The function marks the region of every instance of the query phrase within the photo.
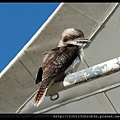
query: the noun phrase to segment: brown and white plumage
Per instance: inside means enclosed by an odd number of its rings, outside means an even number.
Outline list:
[[[84,38],[84,35],[82,31],[77,29],[70,28],[65,30],[64,30],[61,37],[60,41],[57,47],[53,49],[47,53],[45,55],[42,62],[41,66],[38,71],[36,78],[36,83],[37,85],[40,81],[41,83],[41,84],[38,92],[35,97],[34,102],[34,106],[39,106],[43,99],[46,93],[48,88],[55,82],[63,78],[66,74],[67,71],[68,73],[70,68],[71,70],[71,65],[73,68],[75,64],[77,59],[79,59],[79,61],[81,61],[83,56],[83,50],[82,52],[83,44],[90,42],[86,39],[82,39]]]

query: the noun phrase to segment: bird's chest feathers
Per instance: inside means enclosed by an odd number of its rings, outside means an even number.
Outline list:
[[[64,50],[63,48],[63,51],[61,53],[63,54],[58,55],[58,56],[54,62],[55,62],[59,65],[65,64],[69,64],[68,67],[71,66],[75,66],[75,64],[82,61],[83,59],[83,49],[82,48],[80,49],[76,47],[71,48],[73,47],[69,47],[69,48]]]
[[[79,49],[77,52],[77,56],[76,57],[72,63],[65,72],[67,73],[71,73],[76,71],[74,68],[77,66],[76,70],[80,64],[83,60],[84,55],[83,50],[84,49]]]

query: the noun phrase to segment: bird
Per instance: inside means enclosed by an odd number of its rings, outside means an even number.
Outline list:
[[[71,74],[75,66],[79,61],[80,64],[83,60],[84,53],[83,52],[83,48],[86,43],[91,43],[89,42],[91,41],[86,38],[84,38],[84,32],[79,29],[71,28],[67,28],[62,32],[59,43],[58,43],[57,47],[56,47],[52,49],[48,52],[45,53],[43,58],[42,61],[41,66],[40,66],[36,75],[35,85],[36,83],[37,85],[40,81],[41,82],[40,87],[38,91],[35,96],[34,101],[33,103],[35,107],[38,107],[43,101],[47,91],[50,86],[61,79],[63,79],[66,75]]]

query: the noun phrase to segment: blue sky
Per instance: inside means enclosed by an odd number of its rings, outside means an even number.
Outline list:
[[[9,63],[17,54],[24,46],[37,31],[44,23],[48,18],[54,11],[58,6],[61,3],[57,2],[48,2],[42,3],[44,2],[40,2],[36,3],[0,3],[0,73]]]

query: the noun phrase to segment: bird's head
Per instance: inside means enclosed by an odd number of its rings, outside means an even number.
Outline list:
[[[58,45],[58,47],[65,46],[69,44],[78,45],[76,46],[83,47],[84,44],[89,43],[91,42],[87,39],[85,38],[84,37],[84,33],[80,30],[72,28],[71,28],[64,30],[62,33],[62,35],[60,41]]]

